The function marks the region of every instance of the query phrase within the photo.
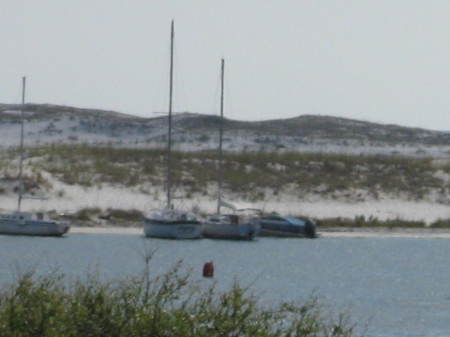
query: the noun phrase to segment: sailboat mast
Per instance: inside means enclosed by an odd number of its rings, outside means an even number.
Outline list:
[[[174,22],[172,19],[171,26],[171,37],[170,42],[171,40],[170,49],[170,68],[169,91],[169,102],[168,125],[168,131],[167,154],[167,209],[171,209],[171,189],[172,183],[171,160],[172,136],[171,138],[172,130],[172,118],[173,96],[173,65],[174,43]]]
[[[21,127],[20,140],[20,151],[19,174],[19,185],[18,208],[18,212],[22,211],[21,210],[21,204],[23,196],[23,186],[23,179],[22,177],[23,173],[24,147],[24,119],[23,117],[25,105],[25,100],[26,80],[26,76],[22,77],[22,102],[20,110]]]
[[[218,176],[219,174],[218,181],[218,191],[217,214],[220,214],[221,205],[222,201],[222,191],[223,171],[222,167],[223,157],[223,131],[224,109],[224,72],[225,64],[223,58],[221,61],[221,88],[220,111],[219,134],[219,165]]]

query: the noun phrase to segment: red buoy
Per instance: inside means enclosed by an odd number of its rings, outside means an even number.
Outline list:
[[[206,262],[203,267],[203,277],[213,277],[214,275],[214,266],[212,261],[208,261],[210,262]]]

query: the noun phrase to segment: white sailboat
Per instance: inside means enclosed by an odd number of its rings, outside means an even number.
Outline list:
[[[189,212],[181,210],[175,210],[172,201],[172,186],[171,163],[172,137],[171,139],[172,127],[172,114],[173,92],[173,63],[174,41],[174,23],[172,20],[171,27],[170,62],[169,95],[168,129],[167,158],[167,174],[166,178],[167,198],[166,208],[164,209],[151,211],[144,219],[144,232],[146,237],[181,239],[195,239],[202,237],[202,225],[195,215]]]
[[[24,125],[24,120],[23,116],[25,103],[25,98],[26,78],[22,77],[22,103],[20,112],[21,120],[20,156],[19,169],[19,182],[18,207],[16,212],[5,214],[0,214],[0,234],[19,235],[46,236],[61,236],[68,232],[71,227],[67,224],[58,222],[50,219],[42,212],[33,213],[21,211],[21,204],[24,197],[23,179]]]
[[[223,58],[221,61],[221,89],[220,112],[219,145],[219,158],[218,181],[217,210],[217,214],[212,216],[208,217],[203,225],[203,236],[207,238],[243,240],[253,240],[258,234],[260,230],[259,222],[255,218],[241,214],[236,214],[236,209],[230,204],[222,200],[222,193],[223,171],[222,167],[223,157],[223,136],[224,102],[224,77],[225,63]],[[228,207],[235,212],[232,214],[221,214],[221,207],[223,206]]]

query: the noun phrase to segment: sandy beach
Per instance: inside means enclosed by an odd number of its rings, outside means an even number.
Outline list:
[[[430,228],[395,228],[391,229],[387,228],[324,228],[319,230],[319,234],[321,237],[350,238],[422,238],[433,239],[431,238],[440,239],[450,239],[450,229]]]
[[[450,239],[450,229],[411,228],[400,229],[374,228],[323,228],[318,231],[320,237],[329,238],[416,238],[439,239]],[[112,227],[108,226],[102,227],[88,227],[72,226],[69,234],[106,234],[129,235],[143,235],[143,229],[139,227]]]

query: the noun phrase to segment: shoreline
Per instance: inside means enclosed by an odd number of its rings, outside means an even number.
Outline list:
[[[359,228],[341,227],[337,228],[331,227],[326,228],[320,228],[318,232],[319,237],[326,238],[405,238],[450,239],[450,228],[383,228],[373,227]],[[143,227],[97,226],[90,227],[76,226],[72,226],[68,234],[103,234],[126,235],[139,235],[143,236]]]
[[[326,228],[320,228],[318,232],[321,237],[341,238],[416,238],[439,239],[450,239],[450,228],[408,228],[366,227],[361,228],[341,227],[337,228],[330,227]]]
[[[90,227],[78,226],[71,226],[70,230],[69,230],[68,234],[109,234],[130,235],[134,235],[138,234],[143,235],[143,227],[131,227],[109,226],[94,226]]]

